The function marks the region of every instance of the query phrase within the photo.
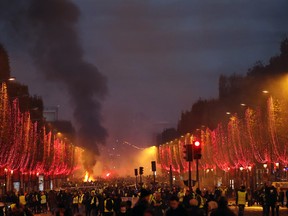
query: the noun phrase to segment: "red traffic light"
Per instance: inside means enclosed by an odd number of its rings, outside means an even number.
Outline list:
[[[193,158],[196,159],[201,159],[202,155],[201,153],[202,149],[201,146],[201,142],[196,140],[196,141],[193,142]]]

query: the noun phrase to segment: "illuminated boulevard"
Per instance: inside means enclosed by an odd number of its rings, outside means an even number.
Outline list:
[[[229,1],[209,0],[104,0],[0,0],[0,216],[177,216],[288,216],[288,1],[238,0]]]

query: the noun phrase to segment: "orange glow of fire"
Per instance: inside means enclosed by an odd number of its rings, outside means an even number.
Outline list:
[[[86,170],[85,175],[85,176],[83,180],[85,182],[89,182],[94,180],[89,174]]]

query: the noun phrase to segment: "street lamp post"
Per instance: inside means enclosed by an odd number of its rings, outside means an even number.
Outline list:
[[[10,173],[11,173],[11,190],[12,192],[14,188],[13,181],[13,175],[14,171],[12,169]]]
[[[280,163],[278,162],[275,163],[276,170],[274,172],[275,177],[275,181],[279,181],[278,180],[280,176],[280,171],[279,173],[280,169],[279,171],[280,165]]]
[[[267,163],[263,164],[263,166],[265,170],[266,174],[267,173],[267,169],[268,165],[266,164]]]
[[[5,195],[7,192],[7,175],[8,169],[6,168],[4,169],[5,175]]]
[[[241,185],[243,185],[243,172],[244,168],[242,166],[238,169],[241,171],[240,174],[241,178],[240,176],[241,180]]]
[[[268,167],[267,169],[268,165],[266,162],[265,164],[263,164],[265,177],[267,174],[267,176],[269,180],[268,171]]]
[[[252,188],[253,189],[254,188],[253,179],[252,177],[252,183],[251,185],[251,176],[252,166],[248,166],[247,173],[248,171],[248,187],[250,187],[250,189],[252,184]]]

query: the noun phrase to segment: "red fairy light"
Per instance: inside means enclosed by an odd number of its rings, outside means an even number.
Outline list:
[[[210,169],[216,169],[216,165],[226,172],[239,167],[253,167],[256,162],[261,163],[275,163],[288,164],[288,141],[281,139],[284,135],[279,132],[287,131],[288,126],[283,125],[283,119],[287,118],[287,113],[277,111],[277,109],[281,110],[285,110],[284,103],[282,104],[277,101],[277,107],[271,96],[267,102],[267,115],[260,109],[253,110],[249,108],[246,108],[245,117],[241,119],[233,115],[227,125],[223,125],[220,123],[217,128],[212,131],[207,128],[201,131],[202,154],[203,156],[199,164],[201,169],[205,170]],[[188,164],[183,157],[183,146],[188,143],[191,143],[192,135],[188,134],[179,138],[178,142],[171,142],[159,146],[159,159],[162,169],[169,170],[169,166],[172,165],[172,170],[176,172],[187,172],[188,168]]]
[[[65,175],[69,174],[75,168],[76,164],[73,163],[74,159],[71,157],[75,157],[74,151],[74,147],[63,140],[53,139],[51,132],[47,133],[45,127],[41,128],[38,128],[37,122],[32,123],[29,112],[22,113],[20,112],[18,99],[13,100],[11,104],[10,104],[7,92],[7,88],[5,83],[2,83],[0,90],[0,138],[0,167],[7,167],[6,169],[17,171],[18,170],[24,173],[44,173],[48,173],[52,175],[64,174]]]

